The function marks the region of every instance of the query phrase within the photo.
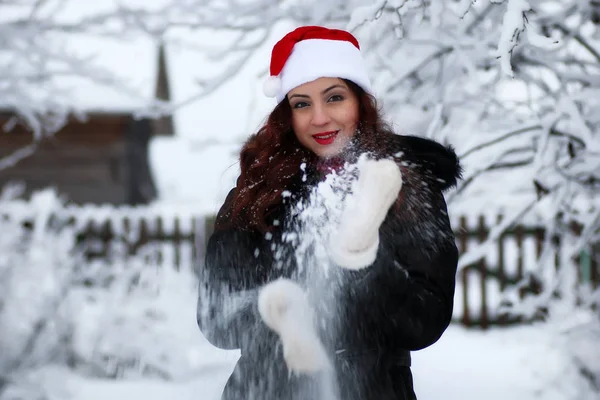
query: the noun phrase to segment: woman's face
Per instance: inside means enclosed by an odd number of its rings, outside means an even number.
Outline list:
[[[337,155],[348,143],[354,135],[359,118],[359,102],[357,97],[347,84],[340,78],[320,78],[292,89],[287,95],[292,111],[292,127],[297,138],[301,144],[323,159]]]

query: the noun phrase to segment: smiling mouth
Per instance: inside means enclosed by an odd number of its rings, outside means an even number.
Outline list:
[[[324,132],[317,134],[311,136],[320,144],[323,145],[331,144],[334,140],[335,138],[338,134],[339,130],[334,131]]]

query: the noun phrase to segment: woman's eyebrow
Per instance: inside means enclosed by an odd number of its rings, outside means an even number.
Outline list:
[[[345,87],[339,84],[335,84],[322,91],[322,94],[324,94],[331,90],[336,88],[340,88],[345,89]]]
[[[311,98],[308,95],[304,94],[291,94],[293,95],[289,96],[288,100],[290,100],[295,97],[307,98]]]

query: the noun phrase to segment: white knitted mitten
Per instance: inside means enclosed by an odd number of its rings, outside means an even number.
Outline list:
[[[330,238],[330,255],[334,262],[342,267],[355,270],[367,267],[374,262],[379,244],[379,228],[390,208],[397,198],[402,187],[402,177],[400,169],[394,161],[389,159],[375,160],[361,158],[358,163],[359,176],[352,193],[347,200],[347,205],[342,214],[337,233]]]
[[[308,303],[305,293],[299,285],[289,279],[278,279],[264,286],[259,293],[258,304],[259,313],[265,324],[279,335],[282,343],[284,359],[290,371],[298,373],[313,373],[323,370],[329,366],[329,361],[325,350],[314,328],[312,318],[312,311]]]

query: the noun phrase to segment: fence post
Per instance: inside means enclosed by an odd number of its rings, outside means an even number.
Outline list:
[[[500,292],[503,293],[506,288],[508,283],[508,279],[505,266],[505,254],[504,254],[506,234],[503,232],[499,237],[497,241],[497,251],[498,253],[497,270]],[[497,318],[496,323],[501,326],[505,326],[509,323],[509,319],[506,313],[501,313]],[[502,222],[503,216],[498,214],[497,219],[497,224],[500,224]]]
[[[536,248],[536,260],[539,261],[540,255],[541,257],[543,247],[544,239],[544,234],[545,236],[544,230],[540,228],[536,228],[535,230]]]
[[[203,265],[204,261],[206,244],[206,218],[203,216],[199,216],[192,219],[193,236],[193,269],[196,275],[196,276],[200,277],[201,269]]]
[[[176,271],[180,271],[181,261],[181,243],[182,235],[180,223],[180,216],[175,216],[173,231],[174,261]]]
[[[516,282],[522,282],[524,275],[524,260],[523,249],[524,229],[522,225],[517,225],[515,228],[515,236],[517,247],[517,273]],[[525,297],[525,290],[527,290],[523,287],[519,289],[519,298],[522,299]]]
[[[134,255],[133,247],[134,243],[131,243],[131,222],[128,216],[124,216],[122,220],[122,226],[123,238],[125,250],[123,253],[126,263],[130,256]]]
[[[155,239],[152,244],[153,244],[153,249],[156,255],[156,264],[161,267],[164,263],[164,256],[162,246],[160,246],[157,239],[165,236],[163,220],[159,214],[156,218],[156,226]]]
[[[487,299],[487,280],[488,276],[487,271],[487,265],[485,257],[482,257],[478,263],[478,270],[480,274],[481,296],[480,325],[483,330],[487,329],[489,324],[488,314]],[[479,216],[477,236],[480,244],[485,242],[487,238],[488,234],[485,223],[485,219],[483,215]]]
[[[461,276],[463,296],[463,307],[462,324],[467,327],[471,326],[470,312],[469,308],[468,293],[468,272],[469,272],[467,268],[463,268],[460,274]],[[466,217],[461,215],[460,219],[458,236],[459,240],[459,250],[460,254],[466,253],[467,249],[468,234]]]
[[[108,219],[101,225],[99,233],[102,241],[102,250],[101,254],[105,257],[110,256],[110,251],[111,243],[114,238],[114,233],[111,220]]]
[[[149,241],[149,229],[148,224],[145,218],[141,217],[139,223],[139,236],[138,241],[135,245],[134,247],[136,252],[142,247],[148,243]]]
[[[503,232],[498,239],[497,243],[498,259],[498,263],[497,267],[498,271],[498,276],[500,291],[503,292],[507,286],[507,282],[505,268],[504,242],[506,236]],[[501,214],[497,218],[497,224],[500,224],[503,218]]]

